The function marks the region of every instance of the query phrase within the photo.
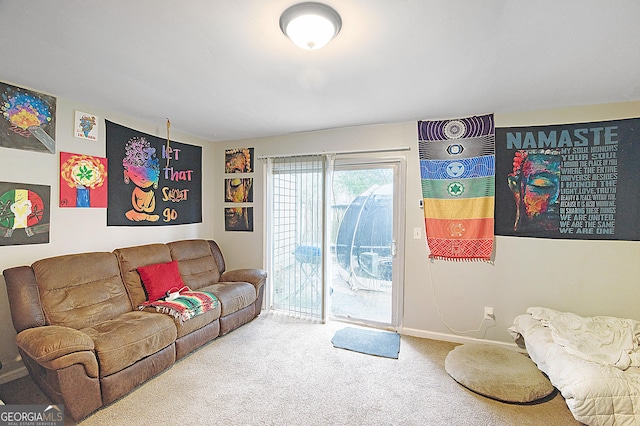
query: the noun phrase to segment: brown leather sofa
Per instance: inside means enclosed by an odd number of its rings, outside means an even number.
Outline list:
[[[117,249],[112,252],[92,252],[54,257],[40,260],[28,266],[10,268],[3,271],[7,289],[18,349],[31,376],[53,402],[64,405],[67,412],[74,420],[79,420],[128,393],[198,347],[252,320],[261,311],[266,273],[259,269],[225,270],[224,258],[217,244],[210,240],[184,240],[163,244],[151,244]],[[170,315],[158,312],[153,308],[137,309],[147,298],[137,267],[178,261],[179,272],[184,282],[192,290],[212,292],[219,300],[217,307],[183,322]]]

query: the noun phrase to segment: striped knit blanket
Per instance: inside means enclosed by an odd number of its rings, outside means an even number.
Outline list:
[[[206,312],[216,307],[220,301],[212,293],[187,290],[183,290],[178,297],[172,300],[158,300],[150,302],[145,302],[138,306],[139,311],[149,307],[155,307],[156,311],[168,314],[183,322],[189,320],[195,316]]]

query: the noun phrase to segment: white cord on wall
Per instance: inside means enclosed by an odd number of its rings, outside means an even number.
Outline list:
[[[450,331],[457,334],[466,334],[480,331],[483,325],[486,320],[484,317],[476,329],[462,330],[458,330],[453,328],[448,324],[443,315],[439,306],[435,289],[435,283],[433,279],[431,265],[428,265],[429,275],[433,294],[433,298],[440,318],[443,323],[447,328]],[[433,263],[433,259],[429,263]]]

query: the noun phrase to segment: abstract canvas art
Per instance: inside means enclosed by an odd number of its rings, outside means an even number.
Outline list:
[[[0,246],[49,243],[50,196],[50,186],[7,182],[0,182]]]
[[[43,152],[55,153],[56,105],[56,98],[34,91],[0,82],[0,125],[0,146],[4,147]]]

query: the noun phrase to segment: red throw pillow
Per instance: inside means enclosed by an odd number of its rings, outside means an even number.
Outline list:
[[[147,300],[152,302],[165,297],[170,290],[176,291],[185,286],[181,276],[179,273],[177,261],[171,261],[173,262],[154,264],[137,268],[148,297]]]

